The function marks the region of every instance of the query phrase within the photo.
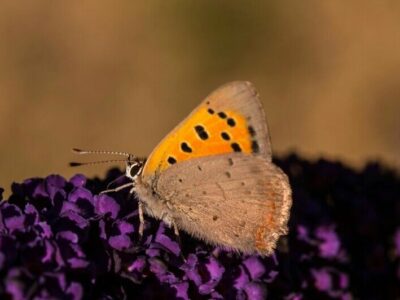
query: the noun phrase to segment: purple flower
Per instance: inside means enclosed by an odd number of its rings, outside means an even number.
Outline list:
[[[134,226],[126,221],[122,220],[117,220],[113,225],[118,233],[117,235],[111,236],[110,236],[108,241],[109,241],[110,246],[114,248],[114,249],[121,250],[127,249],[133,246],[133,239],[132,235],[135,231],[135,230]]]
[[[331,276],[328,271],[323,269],[321,270],[312,269],[311,272],[312,276],[313,275],[315,282],[315,287],[320,291],[329,291],[332,287],[332,280]]]
[[[251,256],[243,261],[243,265],[245,266],[247,272],[252,280],[257,280],[260,278],[264,275],[266,271],[266,267],[263,262],[259,257],[255,256]]]
[[[316,229],[315,236],[321,240],[322,241],[319,245],[320,256],[326,258],[332,258],[337,256],[339,252],[340,248],[340,241],[336,233],[333,228],[334,227],[330,227],[322,226],[324,227],[319,227]]]
[[[72,177],[71,177],[69,181],[73,186],[78,188],[81,187],[85,186],[85,185],[87,181],[86,177],[82,174],[77,174]]]
[[[93,197],[93,201],[95,208],[95,210],[98,215],[102,215],[109,214],[111,218],[116,219],[120,210],[120,206],[115,199],[114,199],[108,195],[104,194],[102,194],[98,196],[97,195]]]
[[[19,230],[25,230],[25,225],[24,227],[25,220],[25,216],[22,212],[20,208],[15,205],[4,202],[3,202],[0,208],[1,210],[2,224],[3,228],[0,229],[2,229],[9,232],[11,235],[14,231]]]
[[[247,284],[246,283],[245,290],[247,298],[245,299],[249,299],[260,300],[266,299],[267,295],[267,290],[265,285],[261,283],[255,282],[251,282]]]
[[[396,231],[395,236],[394,234],[394,239],[395,253],[397,257],[400,257],[400,229],[399,227]]]
[[[289,176],[293,190],[293,202],[288,236],[281,238],[274,254],[269,257],[239,254],[206,244],[180,231],[182,243],[178,242],[173,230],[162,222],[145,216],[145,229],[143,237],[138,235],[139,221],[136,200],[125,191],[119,193],[99,194],[109,182],[122,174],[117,170],[111,170],[105,180],[89,180],[79,173],[67,181],[59,175],[29,179],[19,184],[13,184],[10,199],[0,201],[0,299],[145,299],[149,298],[186,299],[277,299],[295,300],[309,299],[400,298],[400,208],[399,204],[400,180],[396,174],[375,164],[368,165],[363,171],[356,172],[340,164],[322,160],[312,163],[291,155],[287,159],[277,162]]]
[[[166,229],[164,224],[161,224],[158,229],[154,240],[155,243],[151,246],[156,247],[161,247],[171,253],[177,256],[180,254],[180,247],[177,241],[174,241],[174,239],[166,233]]]

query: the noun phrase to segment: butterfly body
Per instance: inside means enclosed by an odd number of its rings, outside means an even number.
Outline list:
[[[249,82],[233,82],[221,87],[208,96],[192,113],[164,138],[151,154],[137,174],[130,174],[127,167],[127,176],[133,180],[133,190],[137,195],[145,213],[161,220],[211,244],[218,245],[245,253],[256,253],[267,255],[271,253],[279,236],[286,233],[291,203],[291,191],[287,176],[272,161],[268,128],[258,94]]]

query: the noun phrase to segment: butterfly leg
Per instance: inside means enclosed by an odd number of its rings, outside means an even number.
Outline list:
[[[180,240],[179,231],[177,226],[174,220],[167,212],[163,212],[161,218],[167,225],[170,229],[171,228],[171,226],[174,231],[174,233],[180,243]]]
[[[180,237],[178,228],[175,222],[173,220],[172,224],[175,236],[176,236],[179,241],[180,241]]]
[[[144,222],[143,209],[143,205],[142,201],[139,201],[138,204],[139,220],[139,234],[140,240],[142,239],[144,230]]]
[[[133,184],[135,183],[131,182],[120,186],[113,189],[108,189],[100,192],[100,194],[103,194],[111,192],[117,192],[128,187],[133,186]]]
[[[144,231],[144,204],[139,198],[138,200],[138,206],[139,224],[139,228],[138,232],[139,236],[139,241],[142,240],[143,235]],[[130,184],[133,186],[130,191],[129,194],[132,195],[135,193],[135,188],[134,183]]]

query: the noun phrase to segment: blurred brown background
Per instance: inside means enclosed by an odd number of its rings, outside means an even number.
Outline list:
[[[339,159],[356,167],[362,167],[368,160],[377,159],[397,168],[400,164],[400,5],[399,1],[259,1],[87,1],[1,1],[0,9],[0,185],[8,188],[11,183],[29,177],[59,173],[67,177],[78,171],[88,175],[103,174],[109,166],[87,167],[78,170],[69,168],[66,162],[82,158],[73,156],[69,150],[73,147],[120,150],[146,156],[161,138],[194,108],[202,98],[221,84],[238,79],[251,80],[260,92],[268,118],[275,154],[283,155],[294,150],[308,158],[316,159],[322,156],[331,159]]]

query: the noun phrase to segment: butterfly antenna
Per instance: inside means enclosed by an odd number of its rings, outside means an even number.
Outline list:
[[[117,162],[126,162],[126,159],[116,159],[112,160],[106,160],[100,161],[82,162],[71,162],[68,164],[72,167],[75,167],[88,165],[92,165],[108,163]]]
[[[112,155],[116,155],[128,157],[132,156],[132,155],[126,152],[113,151],[99,150],[84,150],[76,148],[73,148],[72,151],[77,154],[81,155],[88,154],[101,154]]]

